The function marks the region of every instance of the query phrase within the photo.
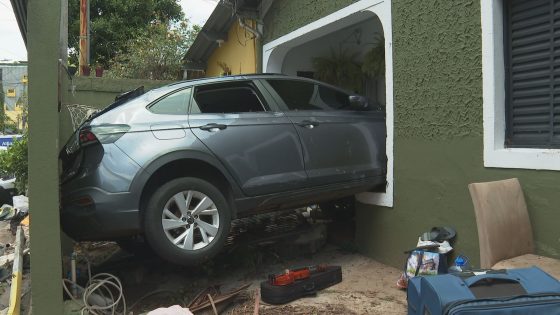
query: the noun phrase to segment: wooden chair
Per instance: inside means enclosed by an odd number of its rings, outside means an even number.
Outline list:
[[[479,240],[481,268],[504,269],[529,267],[535,265],[557,278],[560,279],[560,260],[534,255],[534,246],[532,230],[525,200],[521,186],[517,178],[499,181],[482,183],[473,183],[469,185],[470,194],[473,202],[477,224]]]

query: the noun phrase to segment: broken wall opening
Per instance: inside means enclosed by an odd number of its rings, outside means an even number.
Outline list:
[[[356,23],[290,49],[283,60],[281,72],[288,75],[312,78],[345,88],[354,92],[368,97],[370,103],[384,107],[386,103],[384,63],[385,59],[383,51],[384,42],[383,33],[383,28],[380,21],[375,15],[361,22]],[[382,50],[381,54],[377,53],[380,48]]]
[[[394,129],[393,88],[393,74],[391,8],[391,1],[378,1],[362,0],[293,31],[264,45],[263,50],[263,71],[269,73],[281,73],[325,80],[317,76],[317,59],[336,59],[332,64],[345,60],[344,64],[354,64],[355,72],[360,75],[348,76],[352,84],[338,84],[348,89],[356,91],[368,97],[370,101],[384,108],[386,116],[386,127],[387,185],[384,192],[366,192],[355,195],[361,203],[393,207],[393,140]],[[378,47],[377,56],[383,55],[381,69],[374,75],[363,75],[361,69],[369,54],[374,47]],[[333,55],[345,58],[329,58]]]

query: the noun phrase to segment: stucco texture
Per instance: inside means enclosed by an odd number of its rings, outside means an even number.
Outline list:
[[[350,0],[275,0],[271,6],[267,14],[264,19],[265,28],[264,35],[264,44],[273,40],[327,15],[355,2],[356,1]]]
[[[533,227],[537,253],[560,259],[560,207],[560,172],[484,168],[483,163],[482,89],[480,0],[392,0],[395,133],[394,144],[394,208],[389,208],[358,204],[356,221],[357,227],[356,242],[361,252],[382,262],[401,267],[405,257],[403,251],[414,247],[418,236],[432,227],[445,225],[455,227],[458,233],[454,252],[467,255],[476,267],[479,263],[478,238],[474,212],[467,186],[471,183],[518,177],[524,190]],[[353,1],[294,1],[285,0],[276,2],[265,20],[265,32],[267,41],[273,40],[338,9]]]
[[[470,0],[429,0],[425,1],[393,0],[393,25],[395,137],[395,190],[394,209],[360,205],[358,212],[357,240],[362,251],[382,261],[394,264],[402,262],[401,249],[414,246],[418,234],[435,226],[445,225],[454,226],[458,232],[455,252],[469,256],[475,266],[479,263],[478,238],[473,208],[467,186],[470,182],[480,182],[516,177],[520,178],[526,197],[534,231],[538,254],[560,258],[560,218],[558,186],[560,173],[551,171],[492,169],[483,167],[482,85],[480,1]]]

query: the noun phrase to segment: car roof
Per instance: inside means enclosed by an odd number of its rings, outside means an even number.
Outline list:
[[[305,81],[322,84],[342,91],[349,92],[341,88],[327,83],[312,79],[303,77],[286,75],[277,73],[265,73],[261,74],[251,74],[235,75],[215,77],[202,78],[196,79],[186,80],[175,82],[163,87],[176,87],[178,88],[183,87],[194,86],[202,84],[226,82],[230,82],[240,80],[268,79],[285,79]]]

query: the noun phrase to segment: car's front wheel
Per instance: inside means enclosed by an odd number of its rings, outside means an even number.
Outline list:
[[[186,177],[173,180],[157,189],[148,202],[144,215],[144,226],[146,238],[154,251],[163,258],[173,263],[185,265],[193,265],[211,258],[221,250],[229,232],[231,219],[231,209],[223,193],[212,184],[199,178]]]

